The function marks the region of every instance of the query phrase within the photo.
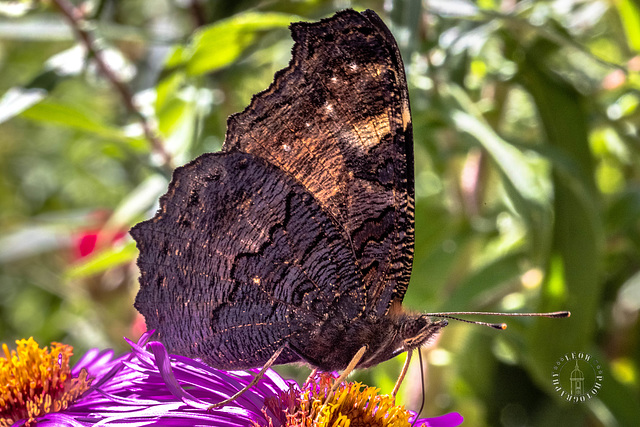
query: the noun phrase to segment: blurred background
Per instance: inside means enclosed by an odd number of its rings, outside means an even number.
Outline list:
[[[76,357],[93,347],[128,351],[122,336],[137,339],[145,325],[132,305],[137,289],[136,248],[126,231],[134,224],[153,215],[173,169],[202,153],[220,150],[228,115],[244,109],[253,94],[268,87],[275,72],[288,64],[292,42],[287,27],[291,21],[318,20],[346,7],[375,9],[395,34],[407,67],[415,137],[416,179],[416,248],[413,277],[404,303],[416,311],[480,310],[487,311],[572,311],[570,319],[506,319],[510,327],[502,332],[452,321],[433,346],[425,350],[426,416],[458,411],[470,426],[632,426],[640,419],[639,361],[640,257],[640,4],[639,0],[562,0],[548,1],[482,0],[330,1],[238,0],[233,2],[188,0],[122,1],[2,1],[0,10],[0,340],[12,346],[15,339],[32,336],[43,346],[56,340],[74,345]],[[600,393],[584,402],[568,403],[553,389],[552,373],[559,360],[569,352],[582,352],[599,361],[603,373]],[[404,360],[402,356],[353,377],[390,393]],[[398,399],[412,409],[420,407],[420,371],[416,357]],[[285,376],[303,381],[309,371],[305,367],[278,367]]]

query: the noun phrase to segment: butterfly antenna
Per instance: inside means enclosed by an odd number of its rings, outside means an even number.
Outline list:
[[[562,311],[543,313],[516,313],[494,312],[482,312],[471,311],[467,312],[453,312],[431,313],[424,313],[428,316],[446,318],[463,322],[468,323],[491,327],[494,329],[503,330],[507,328],[506,323],[493,323],[463,319],[455,316],[462,315],[489,315],[515,317],[535,317],[558,318],[565,318],[570,317],[571,313],[568,311]]]

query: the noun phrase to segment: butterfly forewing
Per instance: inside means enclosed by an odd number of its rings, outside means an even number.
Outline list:
[[[413,251],[413,145],[408,95],[402,61],[395,41],[383,22],[372,12],[359,13],[347,10],[319,23],[299,23],[291,26],[295,43],[290,66],[277,74],[273,84],[265,91],[255,96],[245,111],[230,117],[224,149],[254,153],[281,169],[303,185],[343,232],[352,249],[365,284],[368,310],[375,316],[384,315],[393,299],[402,299],[409,281]]]

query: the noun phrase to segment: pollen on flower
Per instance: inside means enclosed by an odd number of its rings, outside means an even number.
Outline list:
[[[362,427],[366,426],[395,427],[408,427],[410,414],[403,406],[396,406],[394,398],[388,395],[379,395],[379,388],[365,386],[360,383],[343,383],[325,405],[326,397],[331,388],[335,378],[329,374],[319,374],[306,383],[301,393],[294,398],[291,392],[280,394],[280,407],[286,415],[286,420],[281,420],[283,425],[290,427]],[[275,405],[271,401],[272,414]]]
[[[17,421],[24,420],[26,426],[34,425],[36,418],[51,412],[58,412],[66,409],[83,393],[89,388],[92,379],[87,379],[87,372],[83,369],[78,377],[72,378],[69,360],[73,353],[73,348],[68,345],[57,343],[51,343],[51,350],[46,347],[41,349],[33,338],[16,340],[17,349],[10,351],[6,344],[1,345],[5,356],[0,358],[0,427],[11,426]]]

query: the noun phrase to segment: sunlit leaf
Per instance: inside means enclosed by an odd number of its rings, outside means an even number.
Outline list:
[[[157,115],[160,131],[164,137],[165,147],[177,163],[181,164],[191,160],[187,156],[198,131],[198,123],[209,113],[213,100],[212,91],[192,85],[182,85],[181,73],[174,73],[165,80],[166,84],[159,86],[159,92]]]
[[[171,108],[171,102],[176,98],[178,91],[182,88],[186,81],[184,73],[178,72],[170,74],[159,82],[156,87],[156,99],[155,108],[158,115],[161,115],[163,110],[166,108]]]
[[[625,31],[627,35],[627,39],[630,47],[636,51],[640,51],[640,6],[637,1],[629,0],[620,0],[613,3],[618,9],[620,18],[622,22]]]
[[[260,32],[276,28],[287,28],[291,22],[303,20],[300,16],[287,14],[273,13],[246,12],[218,22],[198,30],[194,35],[186,48],[175,50],[169,59],[168,66],[175,67],[180,64],[184,66],[188,74],[197,75],[212,72],[229,65],[235,61],[247,47],[251,45]]]
[[[31,89],[16,87],[17,88],[12,88],[4,94],[0,100],[0,123],[10,119],[41,101],[46,97],[48,93],[46,90],[39,88],[31,88]]]
[[[525,157],[515,146],[511,145],[500,137],[485,123],[466,112],[462,111],[453,111],[452,118],[459,130],[466,132],[475,137],[478,142],[483,146],[492,157],[505,176],[525,199],[532,202],[540,202],[544,200],[546,195],[535,170],[530,166]]]
[[[97,117],[93,117],[89,112],[79,109],[71,105],[63,104],[51,101],[43,101],[22,112],[21,116],[29,119],[47,123],[54,124],[85,131],[96,134],[102,137],[127,140],[127,138],[122,130],[108,125],[100,121]]]
[[[128,240],[126,244],[114,246],[99,252],[89,257],[81,263],[68,269],[66,273],[67,278],[72,279],[77,279],[92,276],[103,272],[134,260],[138,253],[135,242]]]
[[[10,119],[36,104],[46,98],[49,93],[62,81],[67,79],[68,75],[57,68],[52,66],[44,70],[23,87],[15,87],[10,89],[4,94],[0,100],[0,123]],[[49,59],[51,61],[55,56]]]

